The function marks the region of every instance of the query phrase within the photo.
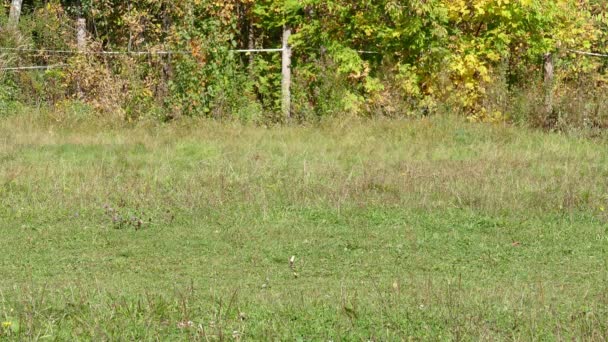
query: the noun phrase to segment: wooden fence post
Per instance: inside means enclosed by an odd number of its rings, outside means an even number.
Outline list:
[[[84,53],[86,50],[86,19],[82,18],[77,18],[77,46],[79,53]],[[80,81],[77,77],[76,84],[76,93],[78,98],[81,99],[85,96],[81,88]]]
[[[283,33],[282,50],[282,109],[283,115],[286,119],[290,119],[291,115],[291,93],[290,89],[291,83],[291,57],[292,53],[288,41],[291,35],[291,29],[286,26]]]
[[[78,18],[77,21],[77,47],[79,52],[84,52],[86,48],[86,19],[82,18]]]
[[[9,17],[8,26],[9,28],[16,29],[19,21],[20,19],[21,10],[22,6],[22,0],[12,0]]]
[[[544,80],[545,102],[545,111],[547,115],[551,115],[553,112],[553,94],[554,72],[553,56],[550,52],[543,55],[544,63]]]

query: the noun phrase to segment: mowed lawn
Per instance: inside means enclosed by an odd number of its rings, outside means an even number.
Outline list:
[[[0,119],[0,339],[17,340],[377,340],[606,340],[608,336],[608,141],[545,133],[504,125],[471,124],[456,118],[381,121],[350,120],[307,126],[268,128],[188,119],[168,124],[141,124],[130,127],[110,127],[24,115]]]

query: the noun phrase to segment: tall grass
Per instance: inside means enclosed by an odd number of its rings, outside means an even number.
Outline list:
[[[360,339],[383,340],[420,339],[605,339],[608,333],[604,317],[608,316],[606,234],[608,199],[608,151],[605,140],[544,133],[513,126],[473,124],[450,116],[410,120],[326,120],[314,126],[261,127],[188,118],[168,124],[140,122],[134,125],[85,121],[75,113],[58,113],[13,115],[0,121],[0,226],[1,242],[0,281],[0,338],[35,339],[46,337],[58,339]]]

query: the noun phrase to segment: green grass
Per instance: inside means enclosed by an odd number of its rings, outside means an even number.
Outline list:
[[[469,124],[450,117],[419,120],[325,122],[315,127],[264,128],[189,119],[163,126],[113,127],[20,114],[0,120],[0,325],[0,339],[39,340],[164,340],[187,339],[212,340],[480,340],[606,340],[608,330],[608,142],[536,132],[517,127]]]

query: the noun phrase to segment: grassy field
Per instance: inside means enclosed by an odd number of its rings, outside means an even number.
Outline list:
[[[336,340],[606,340],[608,336],[608,141],[537,132],[508,126],[471,124],[451,117],[416,120],[327,122],[314,127],[264,128],[206,121],[182,121],[162,126],[141,124],[133,127],[112,127],[22,115],[0,119],[0,339],[29,340]]]

